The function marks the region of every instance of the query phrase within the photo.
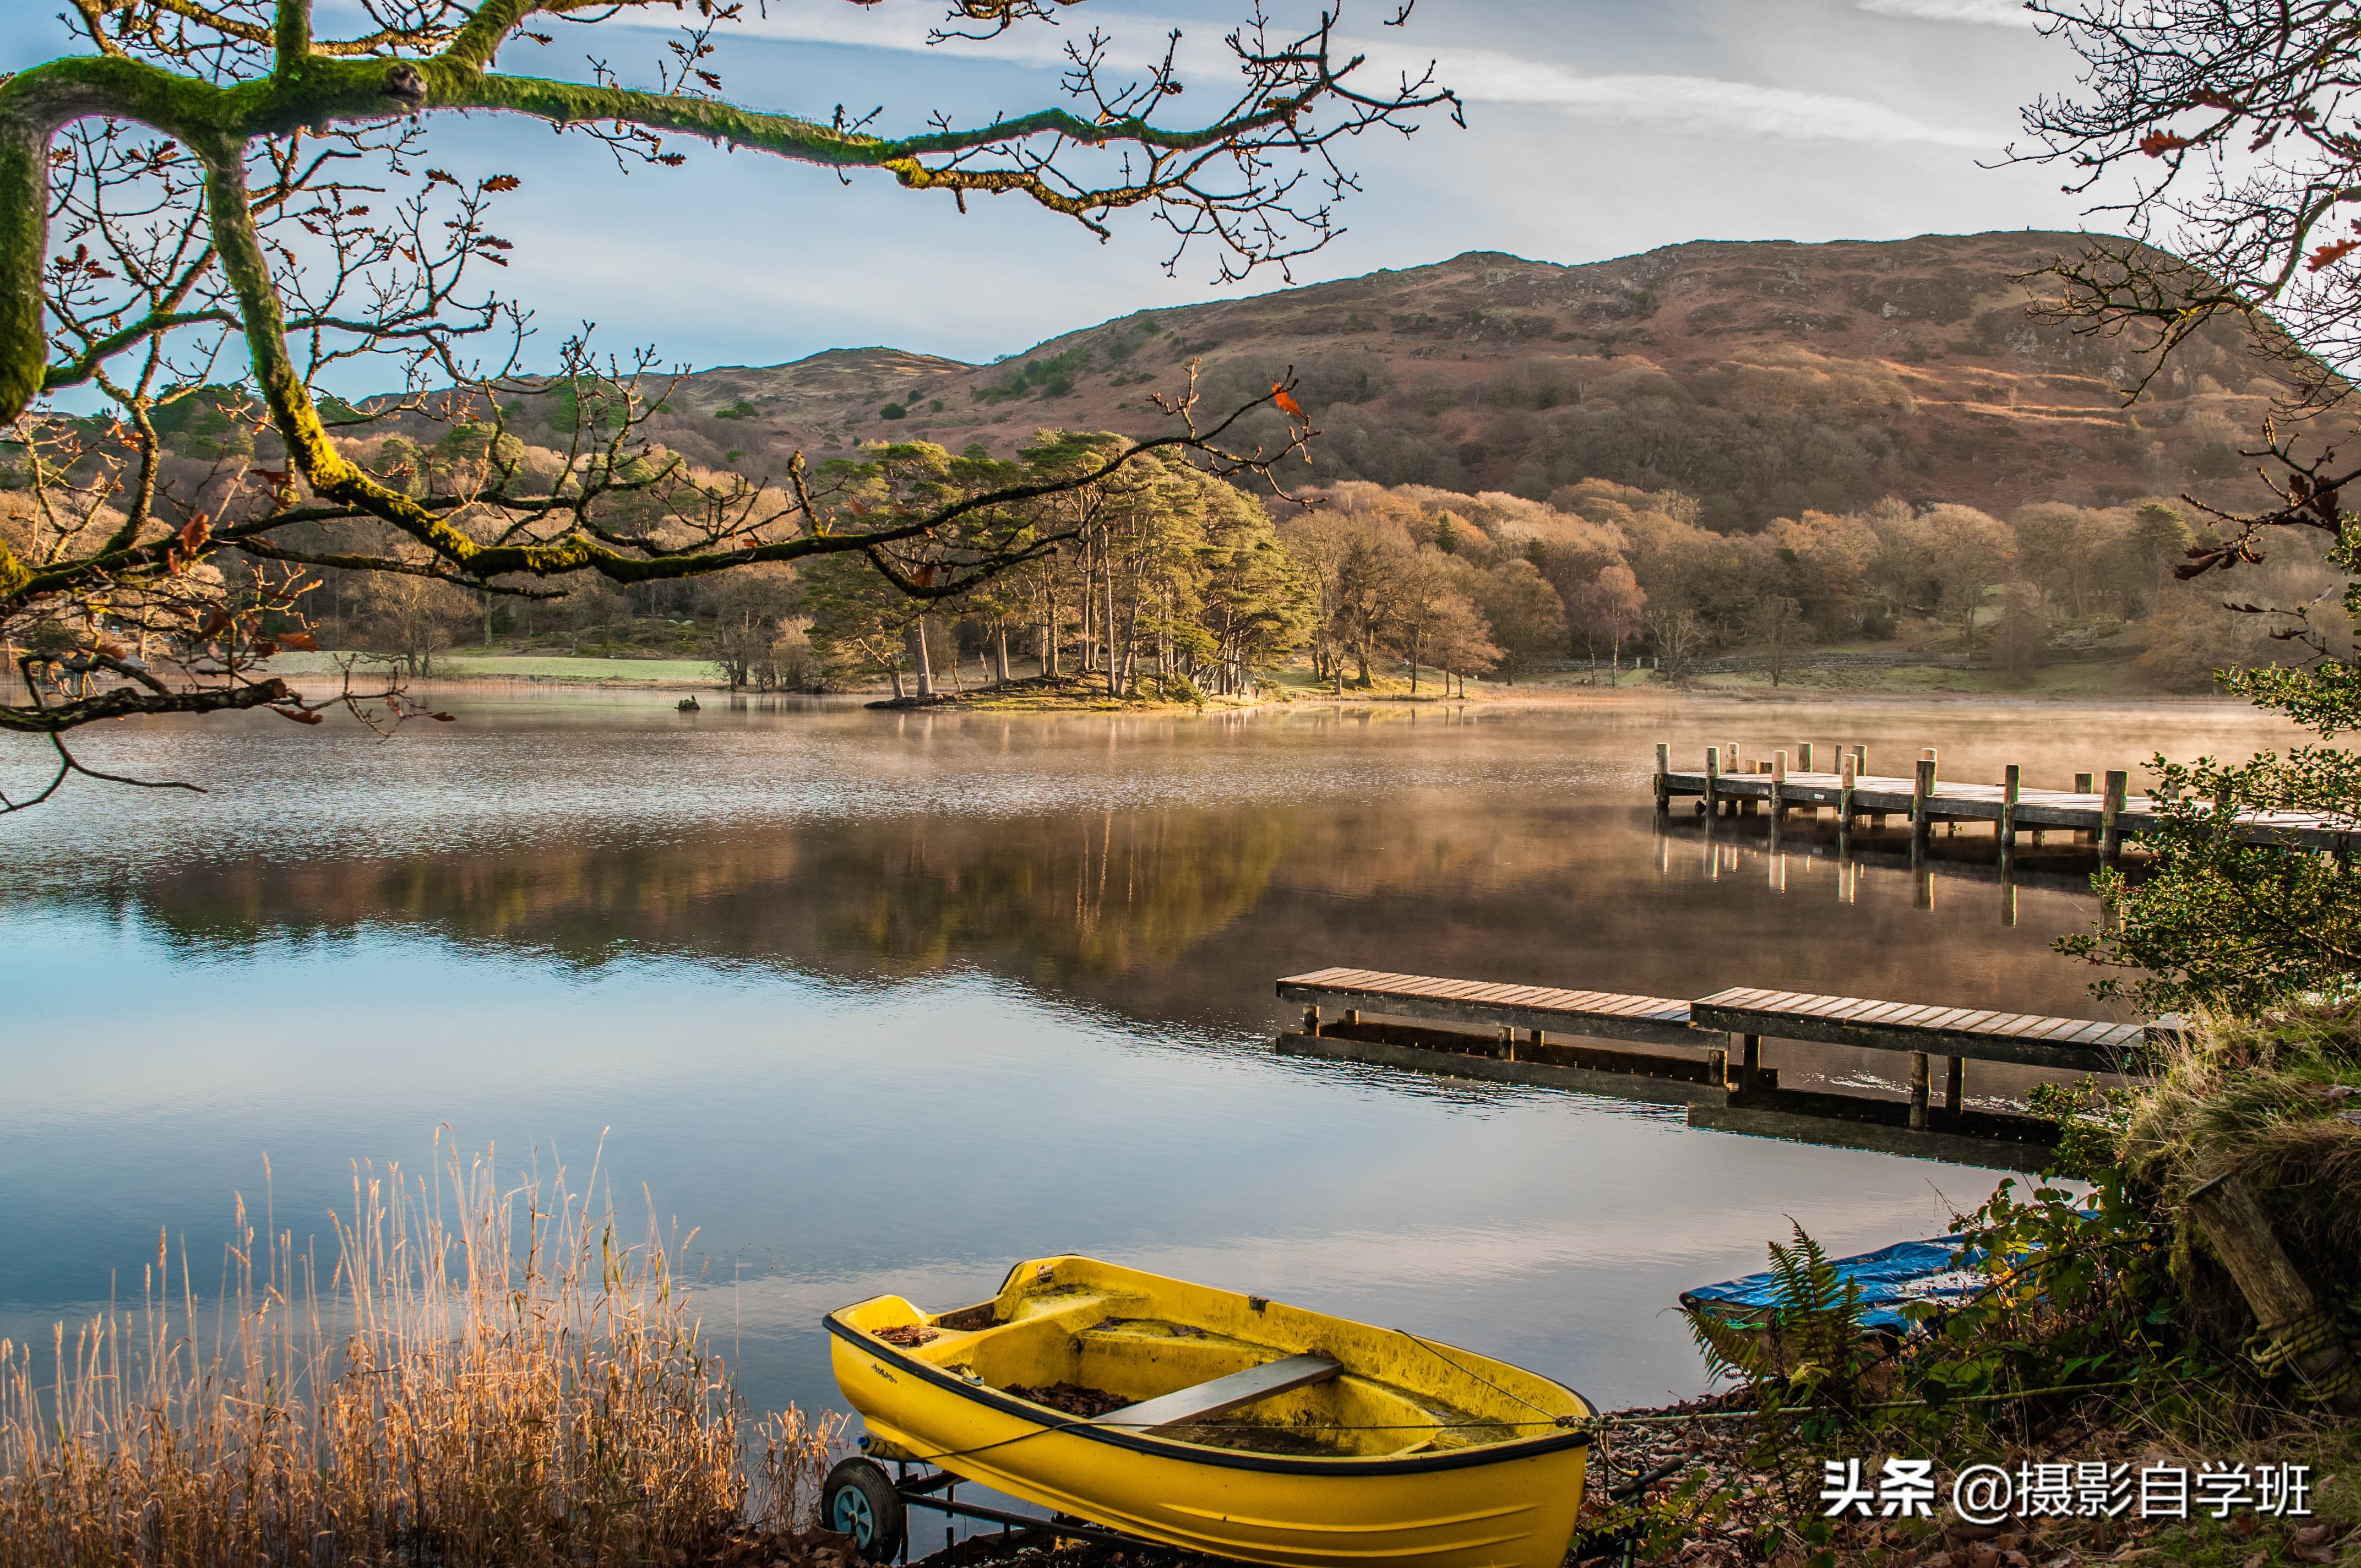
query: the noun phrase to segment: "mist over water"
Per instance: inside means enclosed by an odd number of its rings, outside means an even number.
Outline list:
[[[136,1290],[160,1229],[185,1242],[202,1281],[229,1235],[232,1193],[269,1199],[279,1227],[322,1238],[360,1159],[425,1172],[434,1141],[600,1182],[621,1212],[696,1228],[686,1267],[754,1404],[835,1405],[818,1314],[884,1289],[937,1308],[981,1299],[1018,1257],[1073,1249],[1408,1328],[1520,1361],[1613,1405],[1697,1389],[1703,1374],[1670,1305],[1680,1288],[1755,1269],[1792,1218],[1845,1251],[1931,1233],[1999,1179],[1994,1172],[1688,1130],[1675,1109],[1274,1058],[1276,976],[1333,964],[1687,996],[1739,983],[2091,1015],[2087,971],[2048,949],[2096,914],[2076,850],[2031,851],[2014,891],[1992,874],[1987,837],[1938,838],[1931,885],[1875,843],[1841,866],[1826,830],[1796,826],[1772,850],[1757,823],[1657,825],[1645,786],[1654,745],[1867,743],[1876,772],[1938,746],[1944,775],[2063,784],[2070,773],[2286,743],[2285,729],[2238,707],[1869,703],[1268,710],[1221,718],[894,716],[830,704],[678,713],[650,694],[506,697],[463,690],[437,698],[458,724],[309,731],[271,718],[115,727],[82,743],[93,766],[203,784],[206,795],[73,786],[0,830],[0,1334],[47,1344],[47,1323]],[[1901,1065],[1878,1054],[1772,1047],[1788,1085],[1897,1086]],[[2003,1100],[2029,1080],[1978,1064],[1971,1094]],[[0,771],[12,793],[40,756],[10,740]]]

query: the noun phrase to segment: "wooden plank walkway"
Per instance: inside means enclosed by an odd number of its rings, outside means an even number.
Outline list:
[[[2178,1019],[2130,1024],[1742,988],[1727,990],[1692,1003],[1659,997],[1467,981],[1333,967],[1277,981],[1279,998],[1312,1008],[1307,1025],[1317,1033],[1317,1010],[1324,1005],[1389,1016],[1707,1048],[1733,1045],[1750,1068],[1762,1036],[2088,1072],[2122,1073],[2147,1045],[2178,1031]]]
[[[1699,1039],[1690,1027],[1690,1003],[1678,1000],[1589,991],[1494,983],[1333,967],[1278,981],[1279,999],[1313,1007],[1328,1005],[1395,1016],[1559,1033],[1657,1045],[1695,1046],[1715,1043]]]
[[[1740,767],[1735,747],[1716,748],[1703,771],[1680,771],[1671,767],[1668,745],[1658,745],[1653,785],[1660,812],[1675,797],[1697,797],[1706,802],[1750,811],[1760,805],[1778,816],[1794,809],[1836,808],[1844,828],[1856,817],[1900,815],[1920,833],[1933,821],[1990,821],[2008,839],[2015,831],[2061,828],[2096,835],[2104,857],[2112,859],[2121,837],[2153,830],[2160,818],[2154,797],[2128,793],[2126,772],[2106,773],[2102,789],[2047,789],[2009,783],[1972,784],[1938,779],[1932,752],[1924,752],[1913,776],[1872,774],[1857,764],[1834,773],[1788,767],[1785,751]],[[2245,840],[2348,854],[2361,824],[2329,812],[2242,810],[2237,818],[2239,834]],[[1798,746],[1798,757],[1809,757],[1811,748]]]
[[[1691,1025],[1701,1030],[1995,1061],[2073,1071],[2115,1073],[2135,1070],[2149,1045],[2177,1031],[2178,1020],[2127,1024],[1733,987],[1691,1003]]]

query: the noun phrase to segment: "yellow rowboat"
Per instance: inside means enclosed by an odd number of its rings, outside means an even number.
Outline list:
[[[1592,1408],[1570,1388],[1498,1361],[1412,1335],[1070,1255],[1019,1263],[991,1301],[929,1315],[898,1296],[875,1297],[828,1315],[834,1375],[843,1394],[866,1420],[872,1457],[924,1464],[1070,1516],[1184,1550],[1297,1568],[1389,1560],[1436,1568],[1557,1568],[1569,1546],[1582,1492]],[[851,1459],[832,1473],[822,1491],[823,1519],[882,1559],[899,1547],[906,1497],[869,1460]]]

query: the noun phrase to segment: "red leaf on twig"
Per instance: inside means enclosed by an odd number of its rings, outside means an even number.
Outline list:
[[[2170,152],[2192,145],[2191,139],[2159,129],[2151,131],[2142,137],[2138,144],[2139,149],[2151,158],[2160,158]]]
[[[1275,383],[1272,388],[1273,400],[1276,406],[1282,411],[1298,418],[1305,417],[1301,407],[1287,389],[1283,383]]]
[[[282,647],[292,650],[309,652],[317,651],[317,641],[313,634],[302,632],[287,632],[281,634],[278,640]]]
[[[2308,272],[2317,273],[2361,247],[2361,238],[2348,238],[2322,246],[2312,252],[2306,263]]]
[[[306,710],[274,707],[270,709],[293,721],[310,725],[317,725],[324,722],[323,716],[319,713]]]

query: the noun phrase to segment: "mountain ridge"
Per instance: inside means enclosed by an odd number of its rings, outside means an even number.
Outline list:
[[[1601,262],[1562,264],[1475,249],[1433,264],[1109,318],[985,366],[883,345],[830,349],[782,366],[715,367],[686,374],[648,433],[697,461],[754,474],[780,471],[791,451],[852,457],[865,443],[917,439],[1009,454],[1043,428],[1107,429],[1142,435],[1170,428],[1149,399],[1178,394],[1193,362],[1205,407],[1226,413],[1293,369],[1299,399],[1323,431],[1305,477],[1504,491],[1537,499],[1588,477],[1694,495],[1713,527],[1749,528],[1806,510],[1844,510],[1892,493],[1916,501],[1957,500],[2000,511],[2036,499],[2101,504],[2229,479],[2279,385],[2273,362],[2233,323],[2214,323],[2132,407],[2124,400],[2140,368],[2129,345],[2029,315],[2041,268],[2097,236],[2029,229],[1883,241],[1697,240]],[[1277,444],[1278,416],[1266,411],[1248,421],[1247,434]]]

